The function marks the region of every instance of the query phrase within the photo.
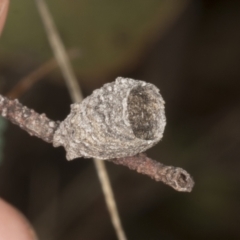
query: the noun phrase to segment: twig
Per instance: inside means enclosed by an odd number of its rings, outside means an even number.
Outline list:
[[[132,170],[134,170],[138,172],[139,173],[146,175],[150,177],[156,181],[161,181],[166,184],[178,191],[183,192],[191,192],[194,185],[194,182],[192,178],[186,171],[181,168],[171,166],[167,166],[150,158],[147,157],[146,154],[141,153],[132,157],[119,158],[108,160],[116,164],[125,166]]]
[[[24,106],[16,99],[14,100],[10,100],[7,98],[0,95],[0,112],[2,116],[8,119],[13,123],[17,125],[27,132],[32,136],[35,136],[49,143],[53,142],[53,137],[54,133],[58,127],[60,122],[56,121],[53,121],[47,118],[45,114],[39,114],[35,112],[35,111]]]
[[[73,70],[65,49],[64,45],[61,40],[60,38],[56,27],[50,13],[44,0],[35,0],[38,10],[46,31],[48,39],[56,59],[60,67],[71,96],[72,99],[76,102],[81,102],[83,98],[83,96],[79,85]]]
[[[43,23],[47,33],[47,35],[53,51],[65,78],[66,83],[73,102],[80,102],[84,99],[79,85],[72,68],[65,49],[51,15],[44,0],[35,0]],[[119,240],[125,240],[127,239],[124,232],[119,215],[114,197],[113,191],[111,187],[110,181],[103,161],[100,161],[94,158],[94,163],[96,168],[101,185],[104,193],[105,199],[112,222]]]
[[[102,189],[105,195],[105,196],[109,196],[106,198],[108,208],[110,213],[112,222],[115,227],[118,237],[121,240],[127,240],[126,236],[125,235],[124,230],[121,224],[120,217],[119,217],[117,208],[112,189],[111,184],[110,186],[110,181],[104,161],[96,159],[94,159],[95,166],[97,170],[97,173],[101,183],[102,183]],[[111,213],[115,213],[113,214],[111,214]]]
[[[171,166],[167,166],[148,157],[144,154],[139,154],[135,156],[107,160],[118,165],[122,165],[134,170],[139,173],[144,174],[148,176],[156,181],[161,181],[166,184],[178,191],[185,192],[191,192],[194,185],[194,182],[190,175],[183,169]],[[21,104],[16,100],[10,100],[0,95],[0,112],[2,116],[8,118],[12,123],[16,124],[26,131],[31,135],[37,136],[47,142],[52,142],[53,137],[55,132],[59,125],[59,122],[55,122],[49,119],[43,114],[39,114],[34,111],[29,109]],[[114,209],[114,203],[110,201],[113,198],[108,198],[108,206]],[[96,161],[97,163],[99,165],[96,165],[97,169],[101,169],[105,165],[99,164],[105,161]],[[112,193],[105,184],[103,190],[108,195]],[[104,171],[98,171],[100,179],[109,177],[104,175],[103,177]],[[115,226],[119,226],[118,218],[113,218]],[[121,228],[117,230],[121,232]]]
[[[28,90],[38,81],[44,77],[55,69],[59,66],[55,58],[52,58],[35,70],[25,77],[19,80],[19,81],[14,87],[14,88],[9,91],[6,95],[8,97],[12,99],[19,98],[22,94]],[[68,52],[70,60],[71,59],[79,57],[80,54],[78,49],[70,49]]]

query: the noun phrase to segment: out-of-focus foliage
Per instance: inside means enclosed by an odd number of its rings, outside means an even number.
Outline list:
[[[1,117],[0,118],[0,163],[2,162],[3,158],[3,154],[4,138],[4,134],[7,124],[6,120]]]
[[[240,52],[240,0],[231,1],[221,0],[216,1],[200,0],[191,2],[181,16],[177,18],[165,34],[150,46],[145,45],[138,54],[145,57],[139,59],[140,64],[131,71],[126,66],[130,60],[126,60],[125,68],[121,69],[120,65],[116,74],[143,80],[153,83],[159,87],[166,103],[167,126],[162,141],[149,151],[148,155],[166,164],[181,167],[193,175],[196,185],[190,194],[176,192],[170,188],[126,168],[109,163],[107,164],[118,207],[128,239],[147,240],[236,240],[240,239],[240,173],[240,147],[240,70],[239,66]],[[0,195],[22,211],[31,221],[40,239],[65,240],[89,239],[94,240],[104,239],[116,240],[93,164],[89,159],[79,159],[67,162],[63,148],[55,148],[39,139],[32,137],[15,125],[10,124],[5,134],[4,161],[0,168]],[[5,59],[0,64],[0,88],[2,95],[14,87],[19,80],[51,55],[33,0],[11,0],[10,19],[21,14],[21,18],[11,23],[9,18],[0,41],[0,58]],[[20,98],[21,102],[55,120],[64,119],[69,112],[70,100],[65,86],[53,83],[51,75],[36,84]],[[66,22],[74,20],[70,17],[57,25],[68,48],[78,45],[82,51],[82,63],[101,47],[96,37],[98,31],[104,31],[104,26],[94,20],[83,23],[90,26],[89,33],[85,32],[85,36],[79,32],[78,42],[70,44],[65,29],[60,25],[72,27]],[[85,0],[58,0],[63,15],[71,6],[84,5]],[[100,85],[99,78],[88,80],[81,77],[88,89],[83,89],[86,95]],[[103,65],[99,58],[88,64],[92,74],[97,74]],[[93,32],[96,36],[89,40],[94,49],[82,48],[82,44]],[[105,6],[97,6],[92,18],[96,16],[97,11],[105,8],[114,1],[98,0]],[[28,30],[22,36],[20,30],[7,42],[11,28]],[[138,6],[144,8],[140,1],[134,0],[136,7],[132,13],[134,17],[139,14]],[[58,16],[53,8],[53,0],[47,0],[55,17],[61,18],[60,9]],[[28,45],[24,42],[28,37],[34,39],[36,47],[28,40]],[[5,46],[13,42],[16,44],[13,51]],[[89,15],[90,5],[85,5],[84,14]],[[29,14],[29,10],[19,5],[28,5],[34,12]],[[116,9],[112,15],[119,15],[123,8]],[[114,77],[100,79],[105,82],[114,80]],[[130,5],[132,1],[122,1],[122,4]],[[145,1],[145,7],[153,1]],[[107,58],[102,51],[102,60]],[[32,22],[36,22],[36,29],[32,26]],[[158,27],[159,35],[164,32]],[[143,52],[149,47],[148,55]],[[60,74],[55,76],[61,82]],[[81,68],[76,70],[83,75]],[[23,24],[20,19],[26,19]],[[176,4],[183,2],[176,0]],[[61,6],[66,3],[65,9]],[[161,26],[157,23],[153,26]]]
[[[105,76],[117,69],[125,67],[139,60],[143,49],[156,40],[156,36],[162,33],[175,19],[190,0],[183,0],[179,1],[171,0],[134,0],[130,1],[112,0],[104,0],[100,1],[92,0],[71,1],[47,0],[48,4],[61,36],[67,48],[78,48],[82,51],[82,56],[74,62],[75,69],[78,74],[86,78]],[[52,55],[40,18],[33,0],[25,0],[23,1],[12,1],[11,3],[5,31],[2,37],[0,47],[0,62],[13,59],[29,56],[27,57],[37,60],[44,61]]]

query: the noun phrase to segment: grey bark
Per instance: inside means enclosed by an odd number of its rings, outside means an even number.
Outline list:
[[[154,85],[140,81],[129,79],[118,78],[115,82],[106,84],[100,89],[94,91],[92,95],[87,98],[81,103],[76,103],[71,106],[71,112],[63,122],[53,121],[47,118],[45,114],[39,114],[23,105],[16,100],[11,100],[0,95],[0,111],[1,115],[20,127],[31,135],[38,137],[56,146],[64,146],[67,152],[67,157],[69,160],[77,157],[94,157],[108,160],[116,164],[125,166],[140,173],[148,176],[157,181],[161,181],[178,191],[190,192],[194,186],[194,182],[191,176],[184,170],[180,168],[165,165],[149,158],[141,153],[156,144],[162,137],[166,122],[164,107],[164,102],[158,90]]]

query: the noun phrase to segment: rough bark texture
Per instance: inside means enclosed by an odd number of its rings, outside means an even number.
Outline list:
[[[35,111],[24,106],[16,99],[14,100],[10,100],[7,98],[0,95],[0,110],[1,116],[2,116],[8,119],[13,123],[17,125],[27,132],[32,136],[35,136],[42,139],[47,142],[51,143],[53,141],[53,137],[54,133],[58,127],[60,122],[56,121],[53,121],[47,118],[45,114],[39,114],[35,112]]]
[[[101,89],[93,94],[93,101],[87,100],[79,110],[79,104],[73,104],[70,116],[62,123],[48,119],[45,114],[39,114],[19,103],[18,100],[11,100],[0,95],[0,114],[19,126],[30,134],[40,138],[47,142],[52,143],[56,146],[56,136],[62,137],[62,141],[67,141],[67,147],[63,144],[67,151],[74,145],[73,149],[81,145],[80,140],[84,141],[84,138],[76,140],[74,137],[79,128],[84,130],[87,138],[93,139],[88,146],[88,150],[99,153],[99,151],[112,162],[116,164],[126,166],[131,169],[148,176],[157,181],[161,181],[178,191],[190,192],[194,186],[194,182],[190,175],[183,169],[171,166],[166,166],[156,161],[149,158],[144,154],[138,153],[157,143],[161,138],[166,123],[165,118],[163,101],[157,89],[150,84],[146,88],[146,83],[139,81],[131,82],[132,88],[127,92],[115,92],[109,95],[104,91],[112,92],[115,86],[107,83],[101,91]],[[126,82],[119,78],[120,84],[117,88],[127,89]],[[79,116],[84,119],[88,115],[88,121],[78,123]],[[117,95],[122,100],[115,105]],[[75,157],[82,156],[82,150],[80,154]],[[74,143],[70,142],[73,136]],[[73,152],[70,159],[75,156]],[[119,120],[113,120],[116,116]],[[105,116],[100,115],[103,111]],[[119,156],[125,156],[120,158],[115,158]],[[106,101],[110,101],[109,106]],[[107,127],[105,122],[109,122]],[[105,124],[103,128],[101,122]],[[67,129],[64,128],[67,123]],[[93,145],[97,142],[97,146]],[[104,141],[99,143],[100,140]],[[59,145],[59,139],[57,139]]]
[[[191,192],[194,185],[194,182],[192,178],[184,169],[176,167],[171,166],[167,166],[161,163],[149,158],[144,154],[140,154],[130,157],[120,158],[108,160],[116,164],[125,166],[142,174],[146,175],[150,177],[156,181],[161,181],[166,184],[178,191],[185,192]]]

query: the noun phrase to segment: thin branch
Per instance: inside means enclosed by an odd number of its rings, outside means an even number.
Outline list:
[[[2,116],[8,119],[13,123],[17,125],[27,132],[32,136],[35,136],[49,143],[53,142],[53,137],[54,133],[58,127],[60,122],[58,121],[53,121],[47,118],[45,114],[39,114],[35,112],[35,111],[24,106],[16,99],[14,100],[10,100],[7,98],[0,95],[0,112]]]
[[[76,77],[73,70],[67,54],[63,43],[61,40],[54,22],[50,13],[44,0],[35,0],[40,16],[45,28],[49,42],[50,44],[56,59],[60,67],[71,96],[74,102],[81,102],[83,99],[82,91],[81,90]]]
[[[72,68],[65,49],[51,15],[44,0],[35,0],[43,23],[47,33],[48,38],[55,56],[58,62],[64,76],[70,94],[73,102],[80,102],[84,99],[79,85]],[[102,188],[104,193],[105,199],[112,222],[119,240],[125,240],[127,239],[124,232],[119,215],[114,197],[113,191],[111,187],[110,181],[103,161],[100,161],[94,158],[94,163],[97,171]]]
[[[149,159],[146,155],[142,153],[131,157],[119,158],[108,160],[116,164],[125,166],[132,170],[138,171],[137,172],[148,176],[156,181],[161,181],[166,184],[178,191],[183,192],[191,192],[194,185],[194,182],[192,178],[184,169],[176,167],[171,166],[167,166],[150,158]]]
[[[194,185],[194,183],[190,175],[183,169],[170,166],[166,166],[156,161],[149,158],[143,154],[139,154],[135,156],[108,160],[116,164],[120,164],[138,172],[147,175],[157,181],[161,181],[178,191],[190,192]],[[7,118],[11,121],[19,126],[30,134],[38,137],[47,142],[52,142],[54,134],[59,125],[59,122],[52,121],[43,114],[39,114],[34,111],[29,109],[21,104],[16,100],[10,100],[0,95],[0,112],[2,116]],[[43,22],[47,32],[48,37],[57,61],[60,66],[72,98],[73,102],[79,102],[83,99],[79,85],[73,71],[65,49],[63,43],[62,43],[50,14],[45,4],[44,0],[35,0]],[[122,227],[116,204],[111,186],[104,163],[104,161],[99,161],[95,159],[94,161],[103,190],[108,209],[110,213],[111,219],[119,240],[126,240],[126,236]]]
[[[112,222],[115,227],[115,229],[117,233],[119,239],[122,240],[127,239],[125,235],[124,231],[121,225],[120,218],[116,213],[118,213],[117,207],[115,202],[113,192],[110,183],[110,181],[104,161],[96,159],[94,159],[95,166],[97,170],[97,173],[101,183],[102,183],[102,189],[105,195],[105,196],[109,196],[105,199],[107,202],[107,204],[110,214]],[[115,213],[113,214],[110,213]]]
[[[23,93],[27,91],[38,81],[54,70],[59,67],[59,66],[55,58],[52,58],[35,70],[28,75],[21,79],[19,81],[14,87],[14,88],[9,91],[6,95],[8,97],[12,99],[19,98]],[[80,51],[77,49],[70,49],[68,52],[69,58],[72,59],[76,58],[80,56]]]
[[[194,182],[191,176],[184,170],[180,168],[171,166],[167,166],[159,162],[147,157],[145,154],[140,154],[130,157],[119,158],[107,160],[118,165],[122,165],[127,167],[137,172],[148,176],[156,181],[161,181],[166,184],[178,191],[185,192],[191,192],[194,185]],[[0,95],[0,112],[2,116],[8,118],[12,123],[16,124],[26,131],[31,135],[37,136],[47,142],[52,142],[53,137],[56,130],[59,125],[59,122],[55,122],[49,119],[43,114],[39,114],[34,111],[29,109],[21,104],[16,100],[10,100]],[[112,192],[108,184],[104,185],[103,189],[104,193],[111,197],[107,198],[107,202],[108,206],[111,210],[115,208],[114,202],[112,202],[113,196],[111,196]],[[96,161],[96,168],[101,171],[98,171],[99,177],[101,181],[105,181],[108,177],[106,174],[104,177],[105,170],[102,171],[104,161],[103,160],[99,161]],[[113,216],[112,221],[114,222],[114,226],[120,226],[119,219],[120,218],[116,218],[116,215],[111,215]],[[120,236],[124,237],[124,233],[123,233],[121,228],[116,230]]]

